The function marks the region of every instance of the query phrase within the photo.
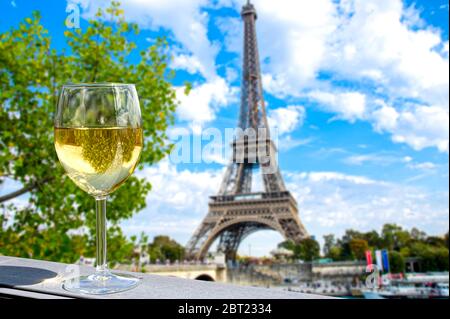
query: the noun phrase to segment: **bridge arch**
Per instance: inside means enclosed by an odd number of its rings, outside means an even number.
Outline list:
[[[245,238],[254,233],[261,230],[273,230],[279,232],[285,239],[286,237],[284,232],[279,223],[271,218],[260,218],[256,219],[250,218],[245,219],[232,219],[221,223],[211,231],[199,254],[199,259],[204,259],[208,252],[211,246],[221,235],[225,233],[229,230],[237,228],[242,228],[241,237],[236,240],[234,246],[229,248],[232,254],[235,254],[240,244]]]
[[[198,276],[194,279],[196,280],[201,281],[206,281],[213,282],[215,281],[214,278],[207,274],[203,274]]]

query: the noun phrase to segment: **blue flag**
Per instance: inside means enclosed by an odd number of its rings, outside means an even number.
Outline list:
[[[383,268],[385,272],[389,272],[390,270],[389,262],[389,258],[388,251],[384,249],[381,253],[382,253],[382,258]]]

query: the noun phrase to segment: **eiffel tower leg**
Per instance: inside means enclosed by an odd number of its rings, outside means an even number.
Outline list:
[[[235,260],[237,256],[237,251],[240,243],[242,239],[242,228],[237,228],[237,229],[225,231],[221,234],[217,251],[225,254],[226,260]]]
[[[197,229],[194,234],[189,241],[186,246],[186,258],[190,260],[198,260],[202,258],[199,254],[203,247],[205,241],[208,237],[208,233],[214,228],[215,224],[208,223],[204,221],[200,225]]]
[[[244,224],[239,224],[225,231],[221,234],[217,251],[224,253],[226,257],[226,260],[235,260],[237,256],[237,252],[239,247],[243,240],[251,234],[259,230],[265,229],[269,229],[269,228],[257,223],[242,223]]]

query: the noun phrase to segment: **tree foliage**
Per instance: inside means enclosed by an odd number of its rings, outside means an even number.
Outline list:
[[[353,257],[357,260],[364,260],[365,256],[365,252],[369,249],[369,246],[367,241],[363,239],[354,238],[349,243],[352,254]]]
[[[406,259],[410,257],[418,258],[422,267],[421,271],[441,271],[449,269],[448,231],[444,237],[429,236],[424,232],[414,228],[409,231],[395,224],[384,224],[380,235],[375,230],[365,233],[352,230],[347,230],[342,238],[335,240],[333,235],[324,236],[325,246],[324,252],[325,256],[334,260],[364,260],[364,253],[368,250],[374,251],[375,250],[387,249],[389,253],[391,265],[391,271],[396,272],[400,272],[404,271]]]
[[[315,239],[311,238],[307,238],[303,240],[302,240],[300,244],[298,245],[299,247],[299,252],[297,253],[300,259],[306,261],[312,261],[319,258],[320,256],[320,246],[318,242]]]
[[[444,237],[445,245],[447,248],[448,250],[449,248],[449,232],[447,232]]]
[[[335,235],[331,234],[323,236],[324,240],[324,242],[323,251],[325,255],[329,255],[330,254],[332,249],[336,244],[336,242]]]
[[[396,251],[389,251],[389,258],[390,272],[393,273],[404,273],[405,269],[405,260],[401,253],[400,253]]]
[[[410,249],[411,255],[420,258],[420,271],[428,271],[449,270],[449,252],[448,248],[444,247],[438,247],[434,246],[421,242],[417,242],[412,245]]]
[[[281,243],[277,247],[284,248],[290,250],[294,253],[292,257],[293,259],[306,261],[310,262],[320,257],[320,245],[315,239],[311,238],[304,238],[298,245],[289,240]]]
[[[158,260],[163,262],[169,260],[171,263],[177,260],[180,261],[184,259],[185,252],[185,248],[181,245],[167,236],[156,236],[153,240],[153,242],[148,245],[148,252],[150,256],[151,261],[155,262]]]
[[[52,47],[51,36],[41,23],[40,13],[35,12],[16,27],[0,35],[0,184],[9,179],[18,182],[22,187],[0,197],[0,254],[72,262],[82,255],[93,255],[95,220],[94,201],[71,182],[66,176],[57,159],[53,143],[53,115],[58,96],[58,90],[62,84],[72,82],[112,82],[135,83],[141,101],[145,139],[140,165],[156,163],[166,155],[170,149],[165,132],[172,121],[176,106],[174,90],[168,80],[174,75],[167,68],[166,44],[164,40],[158,40],[146,50],[138,52],[135,43],[129,40],[139,34],[138,26],[125,21],[118,3],[114,3],[105,11],[99,11],[94,19],[90,20],[86,28],[65,31],[67,49],[59,51]],[[109,250],[111,259],[119,260],[130,254],[132,249],[118,225],[121,220],[128,218],[146,206],[145,198],[151,187],[147,180],[132,176],[120,189],[111,195],[107,215],[111,226],[108,232],[109,246],[118,248]],[[24,194],[19,200],[12,200]]]

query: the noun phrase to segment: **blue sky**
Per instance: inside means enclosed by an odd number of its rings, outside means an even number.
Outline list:
[[[449,137],[449,55],[448,28],[449,6],[447,1],[353,0],[326,0],[310,1],[288,0],[254,0],[259,16],[257,23],[264,86],[270,125],[278,129],[279,161],[287,185],[299,202],[300,216],[309,232],[319,238],[328,233],[342,234],[345,229],[379,230],[385,222],[394,222],[409,228],[416,226],[432,234],[443,234],[449,227],[448,167]],[[233,128],[237,121],[241,66],[242,34],[239,11],[243,1],[237,0],[131,0],[122,1],[127,20],[140,24],[142,32],[135,40],[143,50],[155,36],[164,35],[169,38],[173,57],[171,66],[178,72],[174,82],[180,103],[177,113],[176,127],[190,130],[192,139],[201,128]],[[128,235],[144,231],[151,236],[162,233],[170,235],[184,244],[207,212],[208,196],[216,193],[223,174],[224,158],[215,158],[214,163],[176,164],[168,160],[139,172],[153,183],[154,191],[148,196],[148,208],[122,224]],[[82,12],[81,28],[99,7],[105,7],[109,1],[72,0],[66,1],[46,1],[0,0],[0,31],[8,30],[34,10],[41,11],[43,24],[50,30],[55,48],[63,49],[67,4],[76,4]],[[253,255],[265,255],[283,238],[273,231],[252,234],[241,246],[241,254],[247,253],[250,245]],[[193,90],[188,97],[184,96],[180,87],[186,80],[193,83]],[[171,128],[172,137],[177,132]]]

